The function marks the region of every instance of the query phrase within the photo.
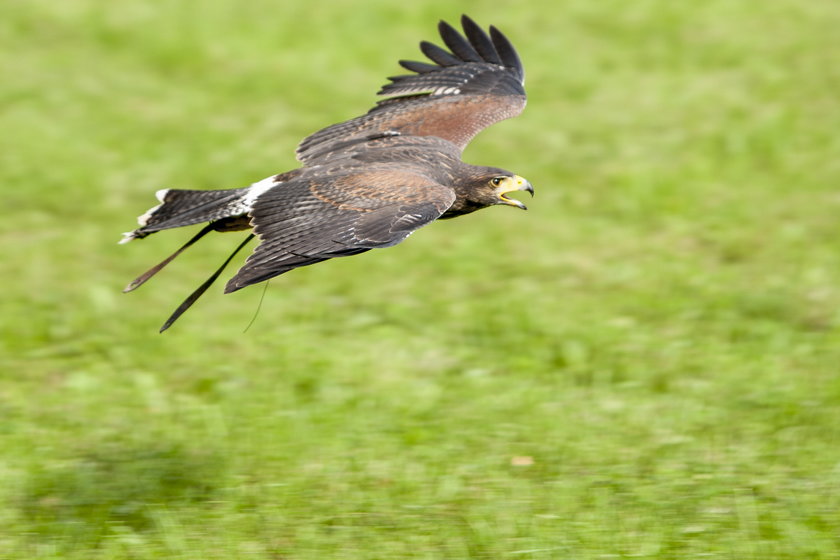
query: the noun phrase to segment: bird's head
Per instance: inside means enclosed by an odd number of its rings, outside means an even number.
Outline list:
[[[524,203],[516,199],[508,197],[509,195],[518,191],[526,191],[533,196],[534,190],[531,184],[524,178],[508,171],[497,168],[476,168],[476,172],[471,174],[455,185],[456,201],[444,217],[452,217],[474,211],[485,207],[497,205],[507,205],[527,209]]]
[[[509,198],[508,195],[519,191],[527,191],[533,198],[534,190],[530,182],[520,176],[505,171],[505,172],[494,174],[484,184],[483,189],[489,189],[492,199],[492,205],[500,204],[514,206],[527,211],[526,205],[517,199]]]

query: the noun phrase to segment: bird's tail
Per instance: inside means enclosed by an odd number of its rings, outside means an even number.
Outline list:
[[[123,291],[128,292],[138,288],[167,265],[185,250],[211,231],[236,231],[251,228],[247,214],[249,202],[246,189],[214,190],[210,191],[165,189],[157,192],[156,195],[160,203],[138,218],[139,228],[131,232],[125,233],[121,243],[145,237],[157,231],[208,222],[206,226],[175,252],[128,284]],[[161,332],[167,328],[200,297],[219,275],[233,257],[253,237],[252,233],[246,239],[215,273],[185,300],[162,327]]]
[[[156,192],[156,196],[160,203],[137,218],[140,227],[131,232],[126,232],[120,243],[126,243],[134,239],[142,238],[157,231],[208,222],[212,222],[243,215],[249,210],[246,200],[248,188],[242,189],[200,190],[163,189]]]

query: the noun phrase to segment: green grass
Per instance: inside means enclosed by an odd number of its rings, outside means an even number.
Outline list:
[[[0,557],[18,559],[319,559],[454,558],[566,559],[633,558],[840,559],[840,34],[835,0],[748,2],[590,1],[369,3],[185,2],[179,3],[11,0],[0,23],[0,177],[3,199],[0,329]],[[469,162],[504,166],[530,179],[538,191],[528,214],[500,207],[427,228],[399,247],[295,271],[270,283],[254,326],[243,334],[263,294],[259,287],[224,297],[215,287],[164,336],[156,330],[170,312],[232,249],[239,237],[219,234],[191,250],[141,290],[122,296],[123,285],[190,237],[193,231],[173,231],[122,247],[115,244],[162,187],[221,188],[240,186],[295,166],[292,149],[306,133],[366,111],[399,58],[417,58],[416,42],[433,38],[437,18],[455,19],[463,11],[511,36],[526,63],[530,101],[524,115],[484,132],[464,154]]]

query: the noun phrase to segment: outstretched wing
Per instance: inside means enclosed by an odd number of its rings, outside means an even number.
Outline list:
[[[242,267],[226,286],[227,293],[264,281],[298,267],[314,264],[335,257],[355,255],[374,248],[389,247],[402,241],[415,230],[435,220],[449,208],[455,199],[454,191],[417,174],[389,169],[381,169],[287,183],[267,191],[256,199],[250,212],[251,222],[261,242]]]
[[[390,77],[391,83],[382,87],[378,94],[390,97],[381,101],[365,115],[321,130],[304,139],[298,147],[297,156],[301,162],[310,163],[336,146],[381,136],[396,135],[436,136],[452,142],[462,150],[478,132],[496,122],[518,115],[525,107],[524,71],[518,55],[508,39],[492,25],[489,29],[489,35],[465,14],[461,19],[465,36],[443,21],[438,24],[440,35],[449,51],[426,41],[420,42],[420,49],[434,64],[411,61],[400,61],[400,65],[415,74]]]

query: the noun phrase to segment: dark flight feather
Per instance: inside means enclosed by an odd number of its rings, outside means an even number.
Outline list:
[[[440,66],[433,64],[429,64],[424,62],[405,60],[400,60],[398,63],[403,67],[408,70],[419,74],[426,73],[438,70]]]
[[[490,38],[473,20],[466,16],[462,16],[462,26],[467,37],[482,59],[487,62],[494,64],[504,65],[493,43]]]
[[[424,55],[431,60],[441,66],[454,66],[460,64],[462,61],[457,57],[438,46],[428,41],[422,41],[420,44],[420,48]]]
[[[517,52],[506,36],[499,31],[496,27],[490,25],[490,35],[494,45],[503,62],[504,66],[516,74],[520,82],[524,84],[524,69]]]
[[[457,31],[450,25],[444,21],[440,21],[438,27],[441,37],[446,45],[457,58],[464,62],[485,62],[485,60],[480,56],[469,42]]]

